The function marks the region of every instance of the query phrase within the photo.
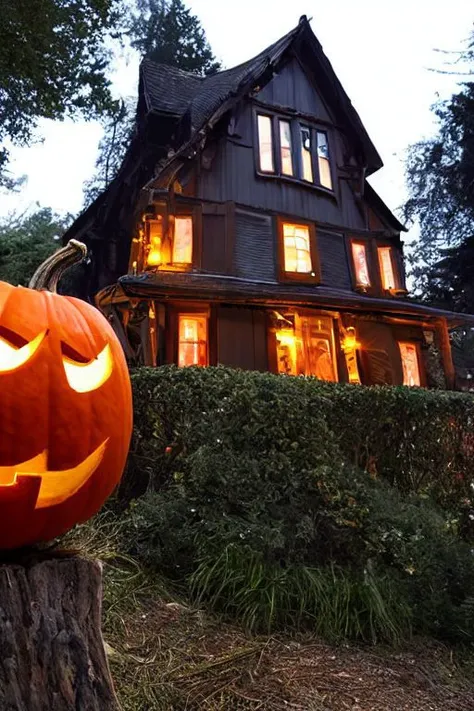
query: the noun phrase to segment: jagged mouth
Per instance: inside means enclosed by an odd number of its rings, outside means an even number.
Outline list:
[[[53,506],[60,503],[74,495],[89,479],[97,469],[102,461],[107,446],[108,438],[85,459],[74,468],[60,471],[51,471],[47,469],[48,455],[47,449],[32,459],[13,466],[0,466],[0,488],[17,486],[22,480],[34,478],[41,481],[35,507],[37,509]]]

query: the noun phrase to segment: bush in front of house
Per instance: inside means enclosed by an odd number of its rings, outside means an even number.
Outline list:
[[[474,639],[474,566],[464,511],[468,506],[469,457],[467,444],[460,454],[456,448],[459,442],[469,442],[472,427],[471,396],[395,388],[367,388],[329,384],[310,379],[229,370],[167,367],[160,369],[141,369],[133,375],[135,406],[135,433],[129,465],[121,490],[122,499],[135,499],[130,508],[127,544],[130,551],[185,585],[195,599],[243,620],[250,629],[266,631],[284,626],[309,627],[329,638],[398,641],[412,629],[458,639]]]

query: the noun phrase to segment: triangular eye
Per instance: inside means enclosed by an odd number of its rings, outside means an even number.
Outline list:
[[[78,363],[84,364],[89,363],[91,359],[82,355],[68,344],[64,342],[61,342],[61,351],[63,356],[69,360]]]
[[[108,343],[95,359],[84,362],[79,362],[69,356],[63,355],[63,366],[69,386],[78,393],[84,393],[92,391],[100,387],[110,377],[113,367],[113,362],[111,350]],[[76,353],[76,357],[80,354]]]
[[[0,325],[0,338],[2,339],[10,345],[16,348],[21,348],[27,344],[28,340],[24,338],[15,332],[9,329],[2,325]]]

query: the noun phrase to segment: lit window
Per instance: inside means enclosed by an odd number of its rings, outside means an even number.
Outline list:
[[[260,170],[264,172],[274,172],[273,148],[272,131],[272,119],[268,116],[258,115],[258,128],[259,148]]]
[[[306,127],[301,127],[301,149],[302,153],[303,179],[309,182],[313,182],[312,156],[311,153],[311,130]]]
[[[297,314],[292,314],[285,317],[277,313],[279,327],[276,331],[277,357],[278,370],[279,374],[313,376],[325,381],[336,381],[337,377],[334,363],[332,341],[332,325],[329,318],[306,316],[301,317]]]
[[[192,217],[176,216],[174,223],[174,232],[172,256],[172,260],[173,264],[191,264],[192,262],[193,225],[192,221]]]
[[[163,226],[162,217],[158,215],[158,218],[153,220],[148,220],[148,242],[149,248],[146,261],[148,266],[156,266],[161,264],[162,256]]]
[[[387,290],[395,288],[395,280],[392,260],[391,249],[390,247],[378,247],[378,254],[381,277],[383,289]]]
[[[180,367],[193,365],[204,366],[208,365],[207,348],[207,315],[183,314],[179,314],[179,333],[178,364]]]
[[[399,346],[403,370],[403,384],[409,386],[420,386],[421,384],[417,349],[415,343],[399,342]]]
[[[366,249],[365,244],[354,242],[352,242],[352,253],[357,286],[370,287],[370,281]]]
[[[312,273],[312,267],[309,227],[306,225],[299,225],[287,223],[283,223],[284,261],[285,272],[302,273]]]
[[[291,141],[291,122],[279,120],[280,134],[281,162],[281,172],[285,175],[293,176],[292,148]]]
[[[328,189],[332,190],[332,182],[329,157],[329,147],[326,133],[317,131],[317,152],[318,158],[319,180],[320,184]]]

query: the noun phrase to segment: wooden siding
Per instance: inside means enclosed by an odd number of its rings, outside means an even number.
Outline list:
[[[273,220],[270,216],[244,211],[236,210],[235,219],[234,268],[236,276],[247,279],[254,279],[276,283],[276,249]]]
[[[202,253],[201,266],[204,271],[215,273],[225,274],[227,269],[226,260],[227,245],[226,244],[226,214],[202,214]]]
[[[241,308],[234,306],[219,306],[217,310],[217,362],[222,365],[249,370],[259,370],[264,371],[268,370],[266,315],[263,310],[255,309]]]
[[[317,231],[317,247],[319,255],[321,270],[321,284],[340,289],[352,289],[351,274],[344,236],[340,234]]]
[[[297,59],[293,58],[256,96],[257,100],[276,105],[290,107],[299,112],[308,114],[324,121],[331,121],[331,117],[322,98],[306,75]]]
[[[256,155],[254,149],[254,107],[249,101],[240,107],[233,136],[223,136],[218,143],[216,153],[208,169],[202,168],[198,185],[198,198],[219,202],[231,200],[240,205],[278,213],[289,214],[310,220],[323,222],[351,229],[366,229],[366,221],[351,188],[345,179],[335,179],[335,194],[331,195],[314,187],[274,177],[263,177],[256,174]],[[337,131],[333,129],[330,133],[330,144],[332,148],[332,160],[337,165],[342,165],[343,155],[342,139]],[[337,168],[333,174],[337,176]]]

